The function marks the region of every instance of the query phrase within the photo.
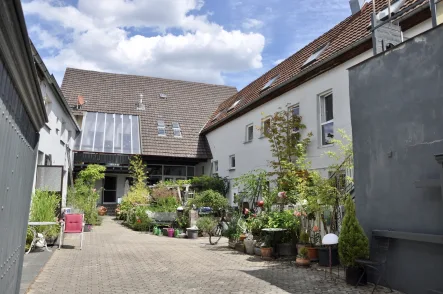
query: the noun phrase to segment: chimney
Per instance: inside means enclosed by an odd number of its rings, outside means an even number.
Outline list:
[[[349,2],[352,14],[353,15],[360,11],[365,2],[365,0],[349,0]]]
[[[139,110],[145,110],[145,105],[143,103],[143,94],[140,94],[140,98],[138,103],[136,103],[136,109]]]

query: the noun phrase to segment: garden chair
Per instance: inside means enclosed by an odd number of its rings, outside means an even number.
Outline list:
[[[389,284],[387,280],[384,276],[386,268],[387,257],[389,246],[390,239],[385,237],[373,237],[371,244],[371,255],[369,259],[357,259],[356,263],[364,268],[364,270],[357,283],[356,288],[360,283],[360,282],[368,268],[373,270],[376,274],[376,281],[372,293],[375,291],[381,279],[383,278],[392,293],[393,291]]]
[[[82,214],[66,214],[65,217],[64,221],[61,227],[61,238],[59,244],[59,249],[61,248],[63,241],[65,232],[67,234],[80,234],[80,249],[82,249],[83,240],[84,222],[84,215]]]

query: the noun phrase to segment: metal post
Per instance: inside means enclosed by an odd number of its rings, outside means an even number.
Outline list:
[[[437,17],[436,8],[436,4],[435,0],[428,0],[430,1],[431,17],[432,23],[432,27],[436,27],[437,25]]]

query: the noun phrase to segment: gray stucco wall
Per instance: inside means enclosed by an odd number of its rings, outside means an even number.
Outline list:
[[[392,50],[379,55],[349,69],[351,115],[354,146],[356,207],[358,218],[369,238],[373,230],[388,230],[426,234],[443,235],[443,195],[440,188],[416,188],[415,182],[428,179],[439,179],[443,170],[433,155],[443,153],[443,25],[405,42]],[[388,280],[393,287],[406,293],[443,293],[443,244],[397,239],[392,239],[388,257]]]

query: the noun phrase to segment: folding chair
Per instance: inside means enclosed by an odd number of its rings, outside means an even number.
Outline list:
[[[67,234],[80,234],[80,249],[82,249],[83,240],[84,220],[84,215],[82,214],[65,214],[65,219],[62,226],[61,227],[61,239],[59,243],[59,249],[61,248],[63,241],[65,232]]]
[[[389,246],[390,239],[385,237],[373,237],[371,244],[371,254],[370,259],[357,259],[356,263],[362,266],[364,270],[357,283],[356,287],[359,285],[361,280],[366,272],[367,272],[367,268],[373,269],[378,275],[378,277],[375,283],[372,293],[375,291],[381,279],[385,281],[391,292],[393,291],[384,275],[386,268],[387,257]]]

